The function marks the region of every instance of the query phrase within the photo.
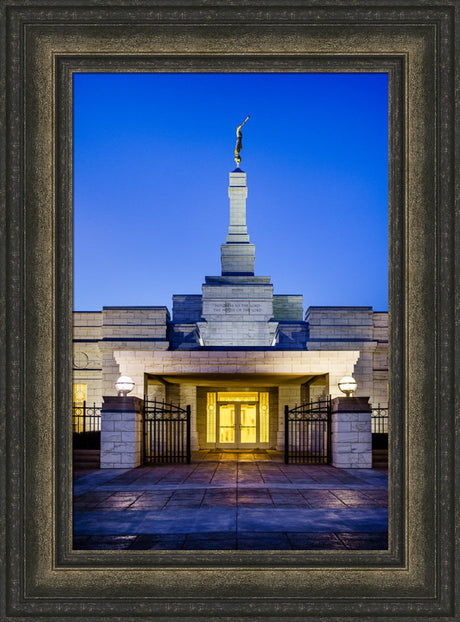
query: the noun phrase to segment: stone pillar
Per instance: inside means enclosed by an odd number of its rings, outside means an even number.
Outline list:
[[[135,397],[104,396],[101,414],[101,445],[100,468],[133,468],[139,466],[142,462],[142,432],[143,400]]]
[[[368,397],[340,397],[332,399],[332,466],[339,468],[372,468],[372,443],[371,420],[371,409]]]

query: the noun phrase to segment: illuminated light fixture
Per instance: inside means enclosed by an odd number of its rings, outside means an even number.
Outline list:
[[[117,389],[118,395],[120,397],[125,397],[128,393],[132,391],[135,385],[135,384],[131,378],[127,376],[120,376],[115,384],[115,388]]]
[[[348,397],[352,395],[356,391],[357,387],[357,383],[353,377],[349,376],[345,376],[338,382],[338,386],[341,391]]]

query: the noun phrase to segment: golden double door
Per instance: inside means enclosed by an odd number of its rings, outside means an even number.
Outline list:
[[[250,403],[237,402],[233,403],[218,403],[217,431],[217,445],[219,448],[232,449],[250,449],[258,447],[260,442],[259,433],[259,407],[257,403]]]

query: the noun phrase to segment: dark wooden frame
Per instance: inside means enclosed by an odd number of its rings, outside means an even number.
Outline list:
[[[454,576],[454,486],[455,366],[454,327],[455,300],[454,231],[454,37],[457,6],[453,0],[411,3],[406,1],[266,0],[200,1],[106,0],[4,0],[2,4],[2,104],[2,138],[7,158],[1,165],[1,180],[6,192],[6,210],[2,214],[2,289],[9,296],[1,308],[5,342],[0,391],[3,402],[0,501],[7,510],[1,524],[2,570],[0,617],[6,620],[35,619],[113,620],[222,619],[362,620],[377,619],[454,620],[457,605]],[[71,217],[71,74],[84,69],[98,71],[198,70],[311,71],[388,71],[390,78],[390,404],[392,422],[390,454],[390,542],[388,552],[337,551],[231,551],[187,552],[71,551],[71,288],[72,284]]]

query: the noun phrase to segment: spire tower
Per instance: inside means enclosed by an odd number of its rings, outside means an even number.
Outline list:
[[[273,295],[273,287],[270,276],[254,276],[255,246],[250,242],[246,222],[247,175],[239,166],[241,159],[239,153],[242,147],[242,139],[241,128],[247,119],[237,129],[237,140],[235,152],[236,169],[229,173],[229,181],[228,194],[230,202],[230,221],[225,243],[221,245],[221,259],[222,271],[220,276],[206,276],[202,287],[201,308],[202,316],[196,325],[201,345],[206,346],[249,347],[247,346],[272,347],[276,340],[278,322],[274,320]]]
[[[247,232],[246,217],[247,182],[246,173],[239,168],[229,173],[229,183],[228,194],[230,202],[230,215],[228,232],[225,243],[221,245],[221,256],[222,276],[254,276],[255,254],[255,245],[250,243],[249,236]]]

